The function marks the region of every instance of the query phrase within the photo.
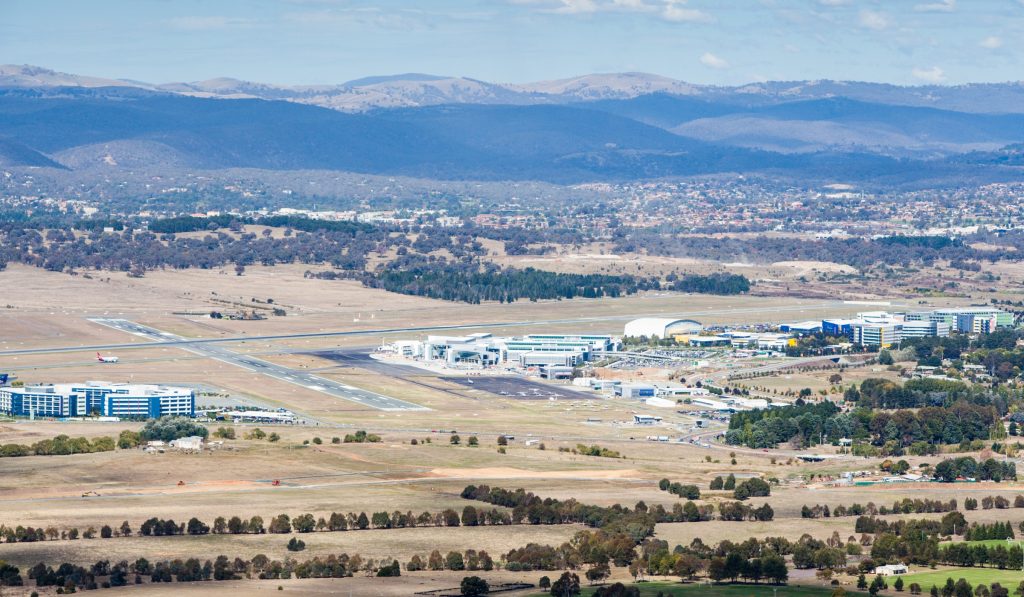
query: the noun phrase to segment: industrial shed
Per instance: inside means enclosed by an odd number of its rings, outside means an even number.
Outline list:
[[[696,321],[687,319],[655,318],[642,318],[628,322],[625,327],[624,335],[628,337],[652,337],[665,338],[679,335],[698,334],[703,328],[702,324]]]

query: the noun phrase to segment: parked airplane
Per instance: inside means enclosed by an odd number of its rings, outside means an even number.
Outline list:
[[[100,363],[119,363],[119,357],[113,356],[103,356],[99,353],[96,353],[97,359]]]

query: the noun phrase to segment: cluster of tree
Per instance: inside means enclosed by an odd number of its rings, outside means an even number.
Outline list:
[[[688,546],[677,545],[671,552],[666,541],[651,538],[641,544],[641,555],[631,572],[677,576],[684,580],[692,580],[703,571],[711,581],[718,582],[743,580],[755,583],[766,582],[781,584],[787,582],[789,574],[784,555],[792,552],[793,545],[788,540],[771,538],[761,541],[752,538],[740,543],[725,540],[712,547],[696,539]]]
[[[716,476],[709,485],[709,489],[714,491],[721,490],[731,491],[735,490],[736,484],[735,475],[731,473],[725,478],[720,476]]]
[[[20,569],[1,560],[0,561],[0,587],[5,586],[22,586],[24,581],[20,573]]]
[[[451,551],[442,556],[441,552],[437,550],[432,551],[426,559],[418,555],[414,555],[406,565],[406,570],[412,572],[425,570],[438,571],[445,570],[460,571],[464,570],[473,571],[492,571],[496,565],[493,559],[486,551],[469,549],[464,552]]]
[[[805,403],[801,398],[791,406],[769,409],[759,409],[735,413],[730,417],[729,428],[726,434],[726,442],[735,445],[746,445],[753,448],[775,448],[778,443],[792,441],[800,445],[812,445],[818,442],[824,431],[826,421],[830,420],[839,413],[839,408],[829,400],[818,403]]]
[[[634,228],[620,227],[615,230],[615,251],[622,252],[642,249],[656,255],[697,258],[725,262],[735,259],[736,255],[743,255],[746,260],[758,263],[770,263],[783,259],[822,260],[847,264],[862,269],[881,263],[889,265],[933,264],[937,259],[977,260],[988,253],[962,245],[937,247],[922,245],[906,246],[881,239],[824,239],[809,241],[805,239],[759,237],[752,239],[731,237],[717,238],[712,244],[702,235],[685,235],[667,227],[651,228]]]
[[[889,237],[877,239],[864,239],[860,238],[808,240],[803,238],[775,238],[762,236],[752,239],[732,237],[716,237],[714,242],[709,242],[706,236],[680,234],[677,229],[666,226],[646,228],[619,227],[614,230],[615,252],[644,252],[655,255],[696,258],[726,263],[735,261],[737,254],[754,263],[771,263],[782,260],[800,260],[823,261],[846,264],[862,269],[881,263],[891,267],[917,264],[932,265],[938,260],[966,260],[997,259],[1005,256],[1005,252],[980,251],[965,245],[961,241],[937,237],[935,241],[917,241],[915,237]]]
[[[762,580],[775,584],[784,584],[788,579],[788,569],[784,559],[776,554],[769,554],[756,558],[746,559],[738,552],[730,552],[724,557],[714,557],[709,562],[707,568],[708,577],[715,582],[743,580],[759,584]]]
[[[769,483],[757,477],[752,477],[736,485],[734,492],[734,497],[739,500],[745,500],[751,497],[764,497],[769,496],[771,492],[771,488]]]
[[[117,445],[114,439],[106,436],[90,439],[83,437],[72,438],[66,435],[62,434],[50,439],[41,440],[30,445],[14,444],[5,444],[0,447],[0,457],[17,457],[35,455],[66,455],[113,451]]]
[[[194,517],[190,519],[189,523],[177,523],[171,519],[165,520],[153,517],[144,521],[140,527],[139,532],[144,536],[169,536],[189,534],[196,535],[208,534],[209,527]]]
[[[726,521],[771,521],[774,517],[774,511],[768,503],[756,508],[740,502],[722,502],[718,505],[720,520]]]
[[[286,228],[308,232],[330,231],[335,232],[344,232],[352,234],[374,230],[372,225],[349,221],[335,221],[312,219],[299,216],[271,216],[256,218],[230,214],[224,214],[207,217],[182,216],[152,220],[148,224],[148,230],[158,234],[171,234],[204,231],[214,231],[225,228],[238,232],[243,225],[258,225],[270,227]],[[119,230],[124,229],[124,223],[118,222],[120,226]]]
[[[207,217],[182,216],[152,220],[148,225],[149,231],[159,234],[170,234],[217,230],[221,228],[227,228],[235,223],[239,226],[253,223],[253,219],[227,214]]]
[[[844,392],[844,399],[870,409],[888,409],[915,408],[931,406],[950,406],[959,401],[994,406],[1000,416],[1006,413],[1007,396],[1003,394],[981,386],[972,386],[959,381],[927,378],[912,379],[901,385],[889,380],[878,378],[864,379],[860,386],[852,386]]]
[[[639,588],[635,586],[626,586],[620,582],[616,582],[606,586],[597,587],[592,595],[595,597],[640,597],[641,593]]]
[[[981,507],[986,510],[994,509],[1007,509],[1011,507],[1011,503],[1008,499],[1002,496],[986,496],[981,499]],[[965,509],[970,510],[977,510],[979,502],[976,498],[966,498],[964,502]],[[1024,495],[1016,495],[1012,504],[1013,508],[1024,508]]]
[[[1007,522],[997,522],[993,523],[971,523],[964,532],[964,537],[965,541],[1000,540],[1014,539],[1015,535],[1011,523]]]
[[[578,444],[575,449],[575,453],[587,456],[593,456],[611,458],[625,458],[617,451],[613,450],[596,445],[587,446],[583,444]]]
[[[709,275],[687,274],[677,278],[671,273],[667,278],[670,288],[675,291],[721,295],[734,295],[749,292],[750,288],[750,280],[742,275],[726,273],[714,273]]]
[[[664,478],[659,481],[659,489],[668,492],[681,498],[692,500],[700,499],[700,489],[695,485],[690,484],[686,485],[676,482],[670,482],[668,478]]]
[[[232,217],[226,225],[234,235],[223,232],[224,219],[183,217],[152,222],[148,231],[126,228],[109,234],[97,228],[84,235],[74,235],[58,229],[49,230],[46,234],[28,225],[12,225],[0,231],[0,258],[5,262],[19,262],[56,271],[87,269],[121,271],[142,275],[147,271],[169,267],[177,269],[193,267],[208,269],[233,263],[242,267],[256,263],[267,265],[282,263],[328,264],[345,269],[364,269],[369,253],[398,246],[399,251],[417,250],[416,244],[442,247],[455,257],[483,255],[485,251],[471,234],[432,227],[422,228],[415,244],[406,234],[392,234],[392,228],[348,222],[332,222],[290,217],[269,217],[254,222],[262,225],[285,227],[283,236],[274,237],[268,227],[261,236],[242,230],[243,220]],[[174,236],[179,232],[193,232],[205,229],[210,232],[201,238]]]
[[[410,259],[405,262],[400,258],[395,262],[372,273],[363,273],[358,277],[365,286],[404,294],[477,304],[483,301],[513,302],[524,298],[528,300],[615,297],[627,295],[659,286],[657,280],[602,274],[565,274],[533,269],[500,268],[492,264],[481,265],[476,261],[460,264],[429,262],[423,259]]]
[[[1003,480],[1016,480],[1016,464],[1009,460],[1001,462],[991,458],[979,462],[971,457],[960,457],[953,459],[945,459],[935,466],[934,475],[936,479],[942,482],[953,482],[961,478],[967,479],[988,480],[999,482]]]
[[[369,434],[364,430],[360,430],[353,434],[346,434],[343,439],[344,443],[379,443],[381,440],[381,436],[374,434]]]
[[[611,564],[620,567],[627,567],[633,564],[637,557],[636,548],[638,542],[623,532],[600,529],[594,531],[580,531],[569,541],[557,547],[532,543],[520,548],[511,550],[503,556],[506,570],[513,571],[576,569],[586,566],[607,566]]]
[[[887,533],[898,536],[902,536],[908,533],[915,533],[922,532],[928,535],[946,535],[963,534],[967,526],[966,520],[960,512],[949,512],[940,519],[900,519],[891,521],[873,516],[861,516],[856,519],[855,526],[855,532],[862,533],[878,534]]]
[[[652,534],[659,517],[641,501],[632,509],[617,504],[610,507],[582,504],[573,499],[562,501],[551,498],[544,499],[520,488],[513,491],[495,487],[468,485],[461,493],[462,497],[512,509],[511,519],[513,523],[549,524],[581,523],[588,526],[627,532],[635,543]],[[662,508],[660,512],[668,519],[669,513]],[[682,516],[686,510],[682,505],[679,510]]]
[[[210,432],[206,427],[189,418],[180,416],[166,416],[147,421],[140,433],[140,438],[145,441],[163,441],[167,442],[184,437],[197,436],[206,438]]]
[[[958,444],[964,441],[985,440],[1000,433],[1002,425],[995,407],[958,400],[946,406],[930,406],[909,410],[886,411],[860,406],[849,412],[842,412],[830,401],[813,404],[802,404],[772,409],[761,409],[734,414],[725,438],[728,443],[756,448],[776,447],[780,442],[791,442],[804,447],[815,445],[821,440],[836,442],[842,438],[867,441],[874,446],[883,446],[887,454],[900,455],[906,449],[915,454],[933,453],[940,444]],[[936,397],[940,404],[945,399]]]
[[[864,505],[857,503],[849,505],[838,505],[831,509],[827,505],[801,506],[801,518],[822,518],[851,516],[920,513],[943,513],[957,510],[958,506],[956,499],[950,499],[947,503],[940,500],[904,498],[893,503],[891,507],[884,506],[878,507],[871,501]],[[1022,507],[1024,507],[1024,497],[1022,497]]]

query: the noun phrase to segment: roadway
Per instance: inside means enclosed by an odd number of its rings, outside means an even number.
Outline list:
[[[187,338],[159,333],[156,341],[129,343],[69,346],[5,350],[0,352],[0,357],[11,356],[89,351],[131,350],[157,346],[174,346],[320,338],[377,336],[393,334],[407,334],[425,332],[438,332],[507,327],[529,327],[615,321],[627,321],[644,317],[677,317],[682,319],[713,315],[731,315],[747,313],[767,313],[801,312],[811,309],[833,308],[850,305],[843,301],[836,300],[812,303],[771,307],[753,307],[683,311],[669,313],[638,314],[619,316],[605,316],[562,319],[458,324],[342,331],[224,337],[220,338]]]
[[[204,357],[213,359],[298,386],[379,410],[392,411],[416,411],[429,410],[424,407],[387,396],[358,388],[336,381],[317,376],[311,373],[280,365],[248,355],[239,353],[219,345],[207,343],[192,343],[179,336],[123,319],[93,318],[92,322],[147,339],[150,345],[171,345]]]

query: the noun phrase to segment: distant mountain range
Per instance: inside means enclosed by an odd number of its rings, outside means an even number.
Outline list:
[[[72,75],[32,66],[0,66],[0,166],[60,167],[77,170],[200,168],[322,169],[446,179],[580,181],[630,179],[735,172],[767,172],[797,178],[862,180],[931,181],[968,177],[983,180],[1019,179],[1024,135],[1024,85],[1019,83],[908,87],[856,82],[776,82],[733,87],[701,86],[643,73],[597,74],[562,80],[513,85],[421,74],[369,77],[336,85],[292,87],[222,78],[199,82],[155,84]]]

